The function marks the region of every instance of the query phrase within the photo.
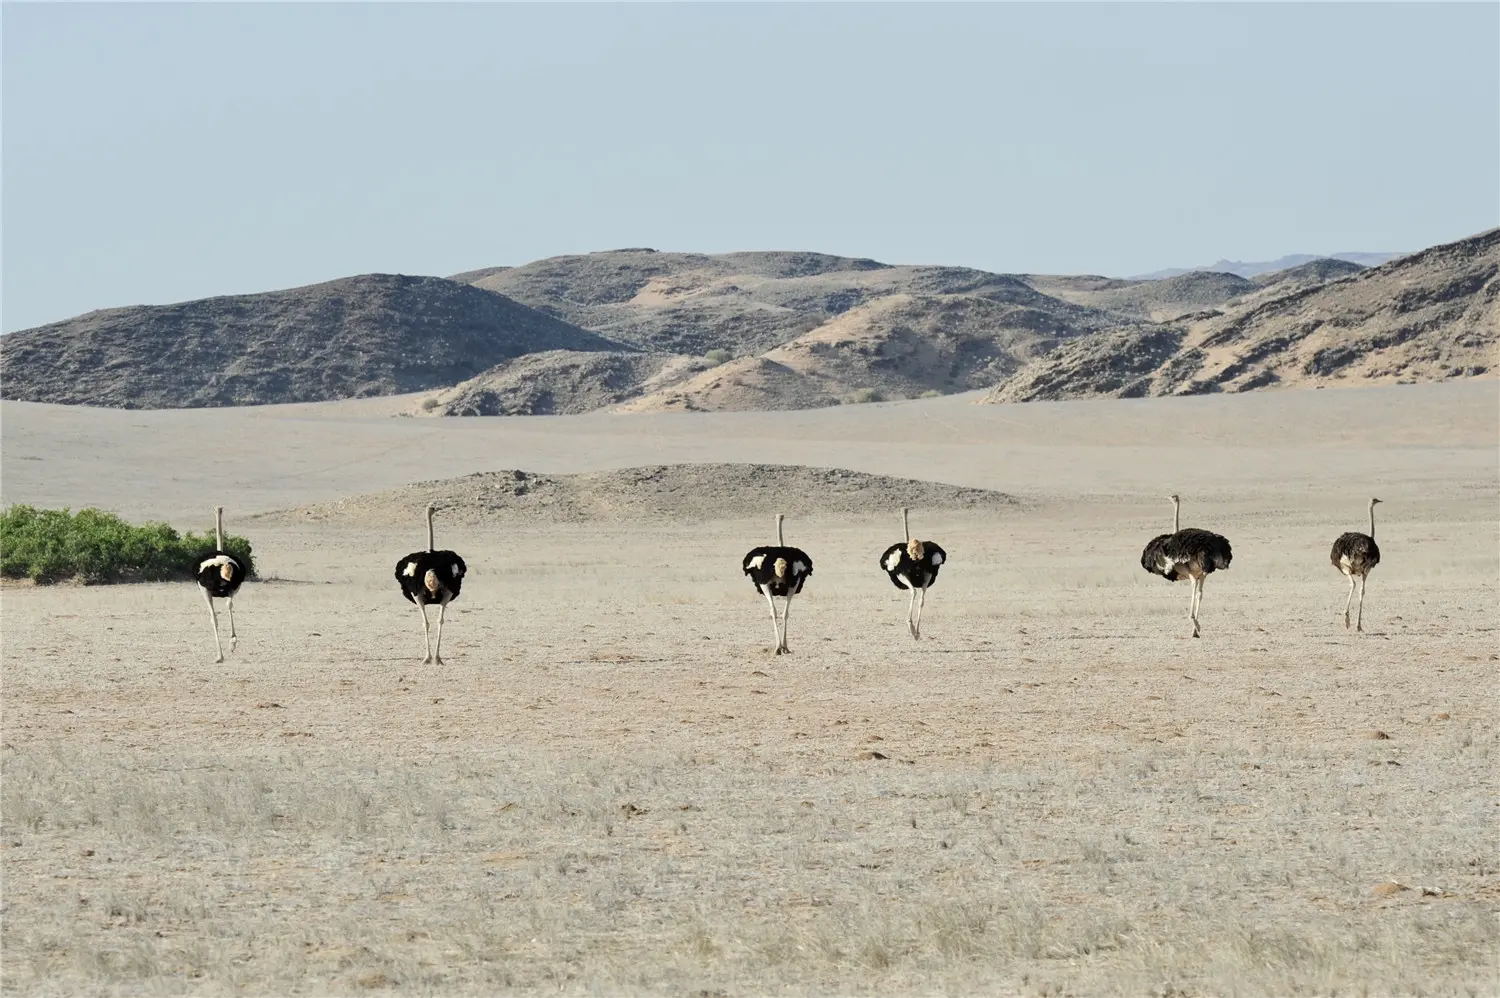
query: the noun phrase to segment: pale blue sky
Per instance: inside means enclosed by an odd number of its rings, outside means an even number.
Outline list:
[[[108,5],[7,3],[3,9],[3,329],[23,328],[100,307],[264,290],[370,271],[437,274],[625,245],[677,250],[810,249],[900,262],[961,264],[999,271],[1134,273],[1229,258],[1266,259],[1293,252],[1413,250],[1500,224],[1500,5],[1028,5]]]

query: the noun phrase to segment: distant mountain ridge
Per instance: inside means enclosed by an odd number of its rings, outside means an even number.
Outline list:
[[[966,295],[1055,313],[1059,328],[1092,327],[1108,322],[1108,318],[1039,293],[1018,277],[959,267],[892,265],[865,258],[850,258],[810,252],[774,251],[715,254],[669,253],[648,249],[630,249],[550,258],[516,267],[473,272],[472,283],[579,326],[646,350],[701,354],[723,348],[737,355],[771,350],[853,308],[893,294],[933,296]]]
[[[1363,267],[1372,267],[1380,265],[1405,254],[1390,252],[1343,252],[1323,255],[1311,254],[1291,254],[1275,260],[1247,262],[1222,259],[1211,265],[1182,268],[1169,268],[1135,276],[1127,279],[1149,281],[1173,277],[1192,272],[1204,272],[1227,273],[1246,278],[1252,278],[1268,273],[1290,269],[1319,260],[1328,259],[1357,264]]]
[[[1266,279],[1264,293],[1248,295],[1210,312],[1144,330],[1120,330],[1076,339],[1027,366],[997,386],[986,401],[1001,402],[1241,392],[1269,387],[1321,387],[1340,384],[1421,382],[1494,375],[1500,349],[1500,228],[1349,274],[1337,266],[1306,264]],[[1278,285],[1292,290],[1276,294]]]
[[[1194,271],[1150,282],[1083,275],[996,274],[962,267],[901,265],[797,250],[695,255],[631,248],[471,270],[452,278],[366,275],[281,291],[107,310],[0,337],[0,397],[58,403],[161,408],[300,402],[423,392],[406,410],[409,415],[549,415],[596,411],[712,411],[805,408],[991,388],[993,401],[1250,390],[1267,386],[1441,379],[1490,374],[1495,362],[1496,233],[1488,232],[1373,267],[1323,257],[1250,279],[1230,272]]]
[[[174,408],[314,401],[418,391],[451,385],[510,358],[541,349],[596,351],[630,349],[496,294],[440,278],[376,274],[360,276],[280,291],[202,299],[179,304],[108,309],[0,337],[4,374],[0,395],[9,399],[130,408]]]

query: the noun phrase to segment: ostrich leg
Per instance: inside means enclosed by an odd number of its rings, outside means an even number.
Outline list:
[[[1350,626],[1350,610],[1355,593],[1356,581],[1356,577],[1352,572],[1349,576],[1349,591],[1344,614],[1344,620],[1346,631]]]
[[[785,599],[785,605],[782,617],[781,640],[780,651],[784,654],[790,654],[790,650],[788,642],[789,611],[793,596],[790,592]]]
[[[916,611],[917,588],[911,586],[908,616],[908,631],[915,639],[917,635],[916,625],[914,623],[914,615]]]
[[[1362,611],[1363,603],[1367,581],[1367,576],[1361,576],[1360,578],[1358,608],[1357,607],[1356,630],[1362,633]]]
[[[425,604],[417,601],[416,606],[421,616],[424,633],[424,644],[425,654],[421,664],[430,664],[432,660],[432,655],[430,625],[425,608]]]
[[[206,588],[199,587],[203,593],[210,612],[211,620],[216,648],[216,656],[215,663],[221,663],[224,661],[222,648],[217,628],[217,619],[212,597]]]
[[[233,596],[226,597],[226,601],[230,631],[230,650],[232,654],[235,651],[237,639],[234,623],[233,608]]]
[[[1192,579],[1193,591],[1192,610],[1191,617],[1193,626],[1192,637],[1196,638],[1200,637],[1199,610],[1201,606],[1202,590],[1203,583],[1201,579]]]
[[[773,629],[775,637],[774,654],[778,655],[782,654],[782,647],[783,643],[781,627],[775,607],[774,600],[767,586],[763,591],[767,599],[771,614],[773,623]]]
[[[440,602],[440,612],[437,630],[436,641],[434,652],[434,664],[440,666],[443,664],[440,653],[442,632],[446,609],[447,600]],[[426,616],[424,611],[424,621]]]
[[[913,637],[920,640],[920,628],[922,612],[925,606],[925,598],[928,587],[924,585],[921,589],[920,599],[917,606],[917,612],[915,624],[913,631]]]

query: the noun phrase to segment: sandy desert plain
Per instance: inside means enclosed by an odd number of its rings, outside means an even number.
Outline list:
[[[201,531],[222,502],[228,529],[252,538],[261,575],[237,599],[238,650],[215,666],[204,606],[192,585],[6,587],[3,592],[3,991],[15,994],[576,994],[1494,995],[1500,992],[1497,705],[1500,389],[1487,381],[1145,400],[978,406],[968,396],[798,412],[449,419],[396,418],[410,398],[242,409],[127,411],[4,403],[3,501],[105,508]],[[634,501],[619,478],[565,515],[519,499],[503,509],[463,485],[402,486],[514,467],[554,475],[701,462],[812,465],[1000,491],[988,503],[914,504],[914,529],[950,552],[916,643],[905,633],[906,602],[875,565],[913,488],[889,482],[833,498],[814,486],[737,503],[756,477],[723,470],[671,479],[669,503]],[[471,572],[448,621],[443,668],[420,667],[420,627],[390,574],[397,557],[423,544],[420,503],[439,495],[438,543],[463,553]],[[1170,525],[1172,491],[1184,496],[1184,522],[1227,534],[1236,559],[1206,584],[1201,641],[1188,638],[1188,591],[1140,570],[1141,546]],[[770,538],[775,510],[817,564],[790,633],[791,657],[772,657],[766,607],[739,571],[743,551]],[[1371,578],[1363,635],[1341,627],[1346,584],[1327,561],[1336,534],[1361,528],[1373,494],[1384,560]]]

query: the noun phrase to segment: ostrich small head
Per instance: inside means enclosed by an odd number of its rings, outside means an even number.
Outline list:
[[[1371,506],[1381,503],[1383,500],[1376,498],[1372,497],[1369,501]]]

